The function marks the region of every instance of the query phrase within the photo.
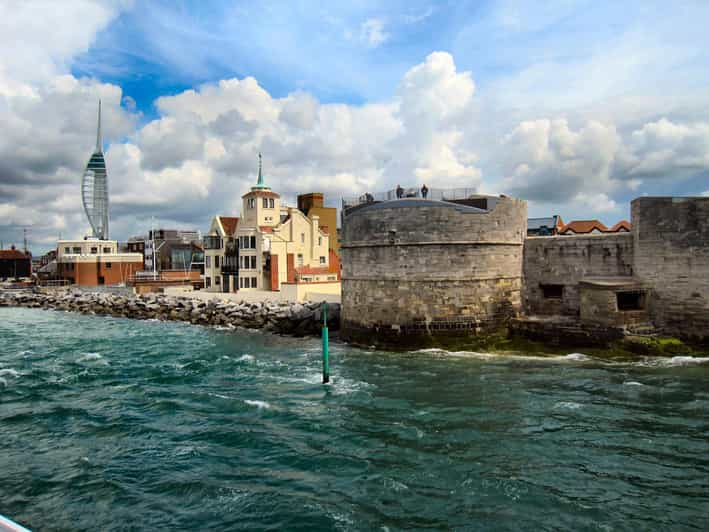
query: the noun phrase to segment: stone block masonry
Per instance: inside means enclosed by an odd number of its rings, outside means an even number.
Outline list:
[[[633,238],[632,233],[619,233],[584,236],[533,237],[526,239],[524,247],[524,273],[523,304],[525,313],[535,315],[557,315],[578,316],[580,308],[579,282],[586,277],[615,277],[632,276],[634,255]],[[553,290],[554,285],[561,289]]]
[[[412,199],[397,200],[360,208],[345,217],[341,250],[343,258],[342,337],[354,343],[390,347],[416,347],[441,344],[447,339],[468,337],[504,329],[509,319],[519,313],[521,305],[522,269],[522,246],[526,230],[526,203],[512,198],[492,198],[494,207],[488,211],[447,202]]]
[[[631,203],[631,211],[634,241],[634,274],[650,287],[648,310],[655,325],[668,333],[702,342],[709,342],[709,198],[644,197],[636,199]]]

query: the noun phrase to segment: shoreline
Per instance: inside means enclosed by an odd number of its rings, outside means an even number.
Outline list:
[[[322,321],[320,302],[293,303],[289,302],[235,302],[220,300],[217,293],[211,300],[160,294],[119,294],[71,290],[60,292],[0,291],[0,307],[35,308],[143,320],[175,321],[211,327],[240,328],[295,337],[321,337]],[[530,338],[509,332],[466,338],[457,338],[439,345],[423,345],[419,347],[394,349],[373,345],[365,345],[338,340],[350,346],[365,351],[374,349],[392,352],[417,351],[432,349],[451,352],[473,352],[500,355],[521,353],[533,356],[545,357],[581,351],[590,356],[606,359],[627,359],[648,356],[668,357],[683,356],[709,356],[709,349],[702,345],[692,345],[671,337],[643,337],[627,336],[611,342],[603,347],[596,345],[580,345],[572,341],[567,345]],[[328,303],[328,326],[333,340],[339,339],[340,304]]]
[[[179,296],[168,296],[160,294],[122,295],[107,293],[72,291],[51,293],[33,292],[13,292],[1,291],[0,296],[0,307],[18,307],[68,311],[84,314],[91,314],[145,320],[156,319],[162,321],[180,321],[197,325],[256,329],[261,331],[298,337],[321,336],[321,302],[296,303],[276,302],[221,302],[216,295],[214,299],[206,301]],[[328,326],[333,332],[339,329],[340,304],[328,303]]]

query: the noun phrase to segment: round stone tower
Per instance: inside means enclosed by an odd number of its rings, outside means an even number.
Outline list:
[[[351,343],[391,348],[442,346],[463,342],[472,337],[505,329],[509,319],[520,312],[521,298],[523,245],[527,227],[527,207],[524,201],[503,196],[478,196],[460,201],[440,201],[421,199],[399,199],[388,201],[364,203],[343,210],[342,269],[342,316],[341,337]]]

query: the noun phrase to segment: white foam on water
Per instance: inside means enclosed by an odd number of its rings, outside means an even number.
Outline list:
[[[19,378],[20,376],[19,372],[13,369],[0,369],[0,376],[4,376],[7,375],[11,376],[15,378]]]
[[[253,400],[244,400],[245,403],[251,406],[255,406],[259,409],[270,409],[271,407],[270,403],[266,402],[267,401]]]
[[[252,355],[248,354],[245,354],[236,359],[237,362],[253,362],[255,359],[256,358]]]
[[[559,357],[553,357],[561,360],[578,361],[586,361],[591,360],[591,357],[582,353],[572,353]]]
[[[222,399],[232,399],[232,397],[216,393],[208,392],[207,396],[208,395],[214,397],[216,397]]]
[[[669,367],[676,367],[703,364],[709,363],[709,357],[697,357],[680,355],[682,356],[674,356],[670,358],[660,357],[652,357],[646,358],[634,364],[635,365],[646,367],[658,367],[662,368]]]
[[[636,381],[625,381],[623,384],[623,385],[628,386],[643,386],[645,385],[641,383]]]
[[[99,360],[103,358],[101,354],[99,353],[92,352],[90,353],[86,353],[79,357],[78,361],[82,361]]]
[[[1,377],[0,378],[0,385],[1,385],[5,387],[7,386],[7,380]]]
[[[566,409],[575,410],[580,408],[583,406],[582,404],[570,401],[560,401],[562,402],[558,402],[554,405],[554,409],[560,408],[562,409]]]

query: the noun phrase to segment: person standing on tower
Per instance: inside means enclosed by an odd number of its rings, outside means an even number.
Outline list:
[[[428,189],[426,185],[427,184],[423,184],[422,189],[421,187],[421,192],[423,199],[427,199]]]

